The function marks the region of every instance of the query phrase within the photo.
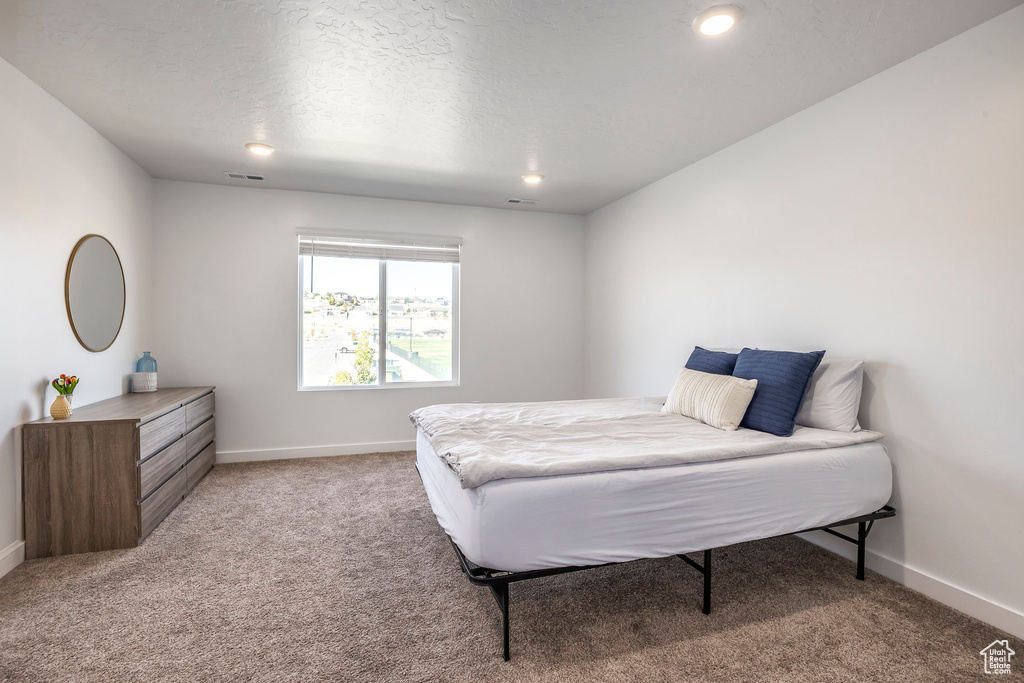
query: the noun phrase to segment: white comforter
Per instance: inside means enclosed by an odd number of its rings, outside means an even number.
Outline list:
[[[462,488],[473,488],[496,479],[557,475],[664,466],[806,450],[832,448],[878,440],[883,435],[865,430],[849,433],[798,427],[791,437],[780,437],[744,428],[727,433],[691,419],[661,412],[662,398],[630,398],[531,403],[434,405],[414,411],[409,418],[427,437],[436,452],[459,477]]]

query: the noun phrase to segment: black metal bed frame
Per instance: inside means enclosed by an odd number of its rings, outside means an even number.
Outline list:
[[[501,571],[478,566],[468,560],[454,541],[446,535],[458,558],[462,570],[472,584],[487,587],[492,594],[502,615],[503,660],[510,661],[509,622],[510,585],[516,582],[607,566],[620,563],[608,563],[597,565],[559,567],[539,570],[517,571]],[[835,522],[828,525],[800,530],[783,536],[818,530],[824,531],[856,545],[858,549],[856,579],[864,580],[866,539],[876,520],[895,516],[896,510],[887,504],[875,512]],[[708,615],[711,611],[712,548],[703,551],[703,564],[699,563],[682,554],[676,555],[703,575],[703,614]],[[833,527],[858,524],[857,538],[838,532]]]

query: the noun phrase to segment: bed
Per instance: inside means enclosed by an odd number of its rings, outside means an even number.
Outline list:
[[[785,439],[743,429],[728,435],[695,421],[661,413],[662,399],[617,399],[605,401],[571,401],[536,404],[462,404],[424,408],[411,416],[417,427],[417,468],[433,511],[470,582],[490,588],[503,615],[503,657],[509,658],[509,586],[516,581],[634,560],[678,556],[704,575],[704,613],[710,613],[712,550],[737,543],[821,528],[858,545],[858,579],[864,576],[864,542],[875,520],[896,514],[887,504],[892,490],[892,468],[886,452],[874,432],[836,433],[804,428]],[[831,528],[857,523],[856,539]],[[703,552],[701,564],[686,556]]]

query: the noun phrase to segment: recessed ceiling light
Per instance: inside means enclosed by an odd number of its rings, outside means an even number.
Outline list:
[[[707,36],[714,36],[723,34],[733,28],[743,15],[743,10],[735,5],[720,5],[708,9],[697,15],[692,24],[692,28],[699,34]]]
[[[250,152],[257,155],[266,156],[272,154],[274,150],[272,146],[262,143],[251,142],[245,145]]]
[[[534,174],[527,174],[522,176],[523,180],[528,183],[534,184],[539,183],[544,179],[544,175],[540,174],[532,173]]]

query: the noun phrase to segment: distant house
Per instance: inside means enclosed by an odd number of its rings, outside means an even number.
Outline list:
[[[389,315],[404,315],[406,312],[406,306],[403,304],[389,304],[387,311]]]
[[[425,337],[432,338],[444,338],[448,332],[446,330],[436,329],[430,329],[423,333]]]

